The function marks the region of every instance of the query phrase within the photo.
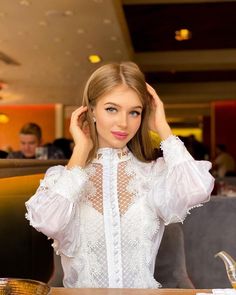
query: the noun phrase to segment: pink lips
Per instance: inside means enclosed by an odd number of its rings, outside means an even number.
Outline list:
[[[114,137],[120,140],[125,140],[123,139],[127,138],[128,134],[124,132],[118,131],[114,131],[110,132],[114,135]]]

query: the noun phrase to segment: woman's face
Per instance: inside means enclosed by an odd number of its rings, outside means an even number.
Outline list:
[[[98,143],[100,148],[106,147],[119,148],[123,148],[133,137],[136,133],[140,126],[141,122],[142,104],[136,92],[130,88],[125,85],[121,85],[116,87],[110,92],[98,99],[96,106],[92,108],[93,114],[96,120],[96,128],[98,136]]]

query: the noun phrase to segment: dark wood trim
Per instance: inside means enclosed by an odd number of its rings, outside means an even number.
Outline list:
[[[49,167],[57,165],[66,165],[67,161],[68,160],[36,160],[16,159],[1,159],[0,162],[0,178],[19,176],[34,174],[44,173]]]

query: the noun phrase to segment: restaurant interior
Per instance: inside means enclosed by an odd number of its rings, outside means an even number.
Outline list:
[[[26,122],[36,122],[42,129],[44,144],[52,143],[57,138],[72,139],[69,128],[71,114],[81,104],[84,85],[91,73],[100,66],[107,63],[131,60],[136,62],[145,75],[147,82],[154,87],[164,103],[167,119],[175,135],[179,136],[188,143],[191,137],[201,146],[205,147],[204,154],[199,160],[215,161],[217,144],[224,144],[236,162],[236,140],[235,136],[236,104],[236,1],[232,0],[36,0],[1,0],[0,7],[0,150],[8,153],[19,149],[19,130]],[[210,201],[202,207],[194,209],[182,225],[180,223],[181,235],[176,235],[178,229],[167,226],[159,255],[162,266],[158,273],[163,271],[163,288],[185,288],[206,289],[231,287],[223,262],[213,256],[220,251],[225,251],[236,259],[236,173],[228,176],[218,177]],[[48,283],[53,287],[62,287],[60,264],[48,239],[30,226],[25,218],[25,203],[34,193],[47,168],[57,164],[66,164],[67,160],[14,160],[1,158],[0,163],[0,277],[28,278]],[[185,285],[180,283],[186,275],[192,285]],[[158,146],[160,142],[158,135],[152,135]]]

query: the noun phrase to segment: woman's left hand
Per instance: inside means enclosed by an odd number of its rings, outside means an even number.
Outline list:
[[[150,130],[151,130],[158,133],[162,141],[163,140],[165,139],[172,134],[169,124],[167,122],[165,114],[163,102],[161,100],[154,89],[147,83],[146,82],[147,88],[147,89],[152,99],[151,104],[151,112],[149,120],[149,126]]]

